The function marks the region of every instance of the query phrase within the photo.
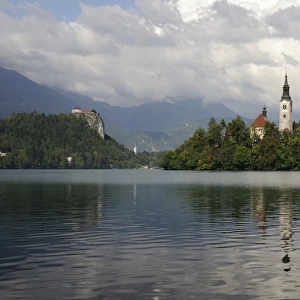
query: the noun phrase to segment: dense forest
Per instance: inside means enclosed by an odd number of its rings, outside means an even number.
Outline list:
[[[95,129],[90,128],[85,118],[72,115],[61,114],[55,115],[46,115],[42,113],[17,113],[4,119],[0,119],[0,152],[7,154],[0,156],[0,168],[20,169],[27,168],[87,168],[91,169],[116,168],[138,168],[144,165],[158,166],[163,153],[153,153],[143,152],[135,155],[134,152],[129,150],[106,134],[103,140]]]
[[[274,123],[267,122],[264,128],[264,136],[262,139],[257,136],[251,128],[247,128],[241,117],[239,116],[227,124],[222,120],[219,124],[212,118],[209,123],[207,129],[200,128],[195,131],[194,135],[173,151],[166,151],[161,162],[161,167],[167,170],[296,170],[300,170],[300,122],[294,122],[294,131],[291,132],[287,130],[280,132]]]

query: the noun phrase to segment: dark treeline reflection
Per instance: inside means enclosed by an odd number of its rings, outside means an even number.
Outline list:
[[[211,181],[211,173],[193,173],[193,181],[179,180],[191,173],[160,173],[138,172],[101,172],[93,173],[93,182],[74,182],[74,178],[64,181],[65,173],[57,173],[62,177],[47,177],[47,181],[39,182],[35,179],[20,182],[11,180],[3,181],[0,185],[0,234],[1,238],[0,259],[0,293],[10,295],[12,299],[31,299],[33,295],[43,299],[222,299],[270,299],[297,298],[299,281],[298,262],[300,258],[298,241],[300,213],[300,185],[281,185],[275,173],[269,174],[268,184],[260,185],[252,179],[253,185],[242,179],[238,185],[236,176],[230,185],[227,179],[232,173],[212,174],[217,180]],[[133,182],[127,183],[129,174]],[[149,175],[155,175],[151,182]],[[247,174],[247,179],[255,175]],[[95,178],[102,182],[95,183]]]
[[[300,189],[286,188],[254,187],[232,186],[212,186],[196,185],[198,186],[186,187],[188,194],[187,201],[195,213],[206,216],[210,223],[217,223],[225,219],[237,223],[248,221],[256,224],[256,228],[259,228],[263,233],[267,233],[269,223],[278,217],[279,225],[278,235],[280,235],[281,247],[284,252],[294,251],[292,238],[293,234],[293,221],[299,220],[300,214]]]
[[[300,188],[288,188],[284,187],[280,188],[263,187],[255,186],[225,186],[203,185],[188,186],[184,192],[189,194],[186,200],[194,212],[200,215],[199,222],[203,222],[203,217],[217,229],[224,222],[231,222],[244,227],[243,231],[245,235],[261,233],[261,239],[260,243],[265,244],[267,239],[274,235],[276,237],[276,242],[283,252],[282,263],[284,264],[283,271],[288,272],[292,270],[290,264],[291,260],[290,253],[295,250],[293,234],[294,233],[293,224],[299,220],[300,212]],[[279,224],[279,226],[274,226],[274,224]]]
[[[199,214],[207,214],[212,222],[216,222],[220,218],[225,217],[231,217],[234,221],[249,215],[254,218],[257,218],[263,220],[268,217],[272,218],[274,213],[280,210],[286,211],[288,208],[294,211],[294,219],[299,219],[300,201],[300,189],[290,189],[252,186],[254,187],[244,186],[225,186],[203,185],[195,185],[191,186],[181,187],[187,195],[186,200],[194,211]]]
[[[103,185],[95,184],[59,184],[55,183],[51,184],[28,184],[24,183],[16,184],[12,183],[0,186],[0,205],[1,207],[0,216],[10,218],[10,224],[14,224],[18,226],[15,230],[19,233],[26,230],[26,225],[23,229],[22,224],[35,223],[36,227],[32,231],[55,229],[59,227],[59,230],[73,231],[86,230],[91,228],[95,221],[99,221],[103,218],[105,189]]]
[[[92,229],[96,222],[102,222],[106,211],[110,210],[118,206],[118,202],[123,196],[133,197],[133,188],[131,184],[127,186],[79,183],[17,183],[0,184],[0,216],[9,218],[9,224],[16,224],[16,232],[20,233],[27,230],[28,223],[36,225],[33,231],[47,230],[72,231],[84,231]],[[23,229],[22,223],[27,224]]]
[[[128,199],[143,198],[146,191],[157,191],[152,196],[160,198],[164,194],[170,197],[172,193],[180,194],[182,198],[194,213],[204,215],[213,223],[218,222],[220,218],[229,218],[234,222],[244,218],[250,218],[256,222],[260,228],[265,229],[267,219],[279,214],[281,216],[291,213],[294,220],[300,219],[300,189],[292,188],[277,188],[253,186],[234,186],[198,185],[180,185],[177,189],[172,185],[160,185],[151,188],[143,185],[115,185],[76,183],[63,183],[43,184],[11,183],[0,186],[0,215],[11,216],[17,222],[27,221],[30,215],[30,220],[59,221],[59,216],[63,219],[69,218],[75,229],[85,229],[91,227],[95,221],[102,219],[105,211],[111,207],[117,208],[119,199],[127,198]],[[75,226],[76,221],[82,224]]]

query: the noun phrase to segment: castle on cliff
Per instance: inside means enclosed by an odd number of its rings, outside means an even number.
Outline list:
[[[91,127],[97,130],[100,136],[104,139],[105,133],[105,131],[104,122],[99,113],[97,113],[97,111],[93,109],[82,109],[78,107],[73,107],[72,110],[72,114],[79,116],[83,116],[86,118],[89,125]]]

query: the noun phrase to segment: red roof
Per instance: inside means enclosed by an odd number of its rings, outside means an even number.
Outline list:
[[[255,119],[257,120],[253,121],[251,125],[255,125],[257,127],[263,127],[267,121],[268,123],[269,121],[265,116],[264,118],[263,114],[261,114]]]

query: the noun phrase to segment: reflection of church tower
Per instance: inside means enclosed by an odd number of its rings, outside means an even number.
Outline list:
[[[283,88],[283,93],[279,105],[280,103],[279,110],[279,130],[281,131],[285,129],[287,129],[290,131],[294,130],[293,129],[292,124],[292,101],[289,92],[289,86],[287,78],[287,72],[285,75],[285,82]]]
[[[259,230],[260,228],[264,234],[265,233],[267,228],[266,215],[266,205],[263,190],[259,188],[251,195],[251,200],[250,204],[252,213],[251,212],[252,217],[256,220]]]
[[[292,234],[292,206],[291,201],[290,201],[286,199],[282,199],[280,203],[279,209],[280,211],[280,228],[281,242],[281,246],[285,252],[288,252],[293,250]]]

